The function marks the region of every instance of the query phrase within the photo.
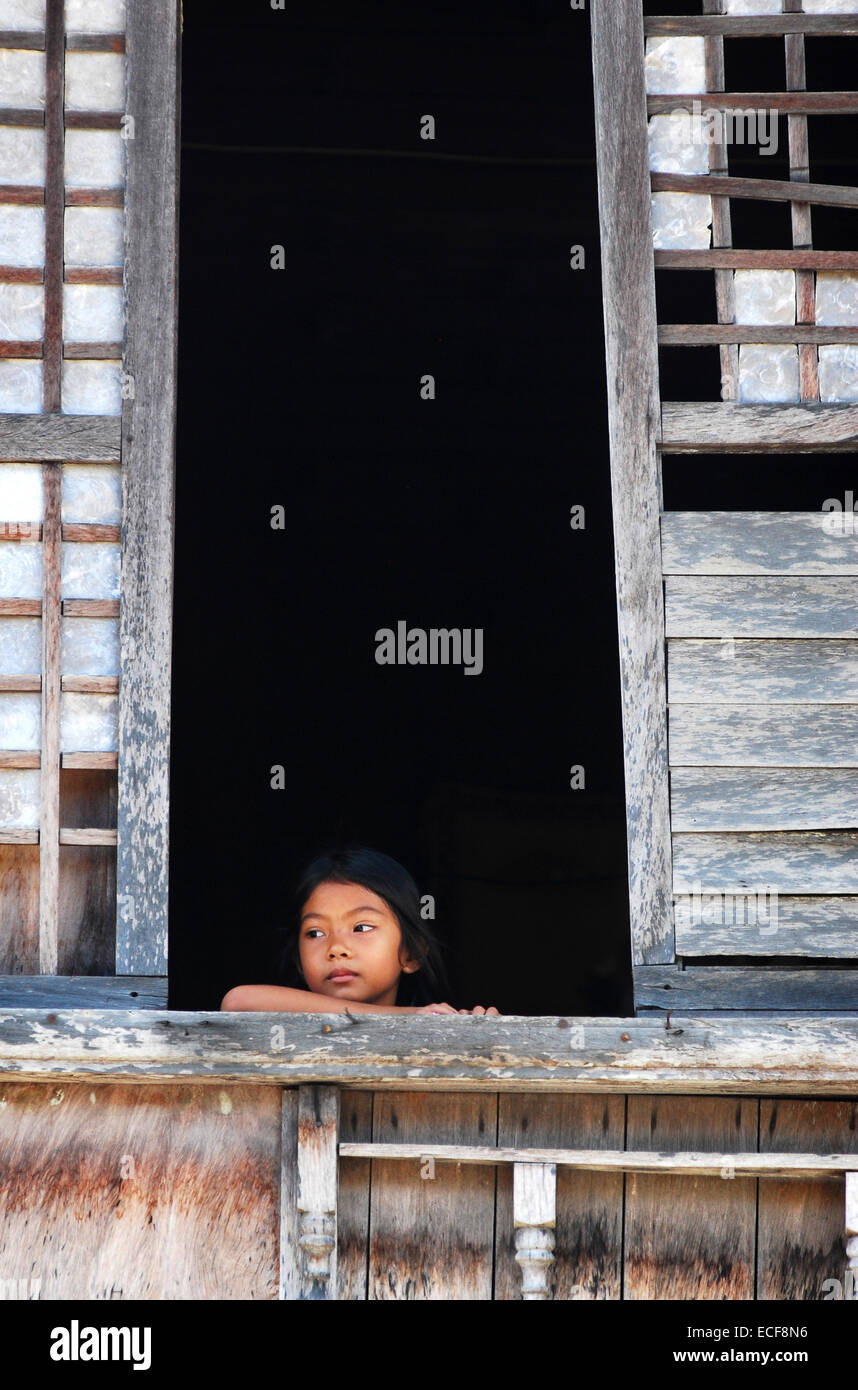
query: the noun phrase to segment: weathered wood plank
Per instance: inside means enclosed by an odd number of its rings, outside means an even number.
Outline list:
[[[283,1089],[281,1094],[280,1193],[279,1251],[278,1270],[278,1299],[292,1301],[300,1299],[302,1279],[302,1256],[299,1244],[297,1193],[298,1099],[298,1087]]]
[[[0,1204],[4,1212],[0,1238],[0,1262],[5,1276],[40,1280],[40,1298],[57,1300],[268,1299],[275,1298],[279,1193],[279,1089],[251,1085],[206,1087],[187,1083],[171,1086],[13,1084],[5,1077],[0,1084]]]
[[[591,16],[596,141],[608,395],[608,405],[622,697],[632,952],[634,961],[661,961],[673,958],[663,616],[658,525],[661,489],[657,450],[660,409],[659,392],[642,15],[638,0],[612,0],[612,4],[595,6]]]
[[[0,451],[5,461],[19,461],[118,462],[120,458],[120,437],[121,423],[118,416],[79,416],[50,413],[38,415],[1,414],[0,422]]]
[[[77,1008],[88,1009],[167,1009],[167,978],[132,976],[72,976],[8,975],[0,976],[0,1009],[43,1009],[64,1010]]]
[[[854,1301],[858,1298],[858,1164],[856,1170],[846,1174],[845,1183],[845,1216],[846,1252],[847,1256],[844,1286],[844,1298]]]
[[[790,703],[858,703],[858,643],[853,639],[790,640],[725,638],[721,640],[671,639],[668,646],[668,687],[670,701],[704,704],[711,701],[758,704],[784,703],[784,719],[788,719]]]
[[[803,1004],[780,1017],[763,1014],[724,1018],[673,1013],[669,1028],[663,1017],[575,1019],[571,1046],[569,1019],[477,1016],[361,1016],[361,1023],[342,1027],[342,1015],[260,1014],[92,1010],[56,1011],[17,1009],[0,1013],[0,1070],[13,1079],[88,1079],[117,1077],[130,1084],[162,1078],[206,1081],[245,1080],[277,1086],[319,1083],[404,1091],[546,1092],[640,1091],[842,1094],[858,1087],[858,1018],[852,1014],[802,1015]],[[439,1141],[444,1136],[434,1132],[415,1136],[415,1142]],[[764,971],[749,972],[759,981]]]
[[[858,707],[846,705],[790,705],[787,711],[782,705],[740,705],[720,704],[716,707],[676,703],[669,707],[669,744],[671,765],[799,767],[803,766],[858,767],[858,748],[853,741]]]
[[[708,346],[722,344],[758,343],[767,344],[810,344],[817,345],[858,343],[858,325],[814,325],[801,323],[768,325],[752,324],[680,324],[661,324],[658,329],[658,341],[661,346]]]
[[[740,1300],[754,1298],[756,1194],[754,1178],[738,1176],[728,1164],[718,1177],[687,1178],[633,1173],[626,1179],[624,1299],[721,1299]],[[671,1151],[691,1149],[724,1154],[752,1152],[757,1148],[758,1100],[715,1097],[695,1100],[666,1096],[628,1097],[627,1143],[630,1149]]]
[[[341,1156],[354,1158],[391,1159],[406,1163],[432,1156],[438,1162],[479,1165],[499,1165],[506,1169],[550,1166],[565,1167],[580,1173],[614,1173],[629,1172],[691,1177],[700,1176],[722,1176],[723,1167],[731,1167],[741,1176],[769,1176],[799,1180],[812,1176],[833,1177],[852,1170],[856,1162],[853,1153],[836,1153],[822,1152],[778,1152],[666,1151],[545,1148],[484,1148],[453,1144],[442,1145],[343,1143],[340,1147]]]
[[[759,1218],[757,1299],[820,1300],[833,1295],[825,1286],[827,1279],[843,1284],[845,1263],[844,1240],[843,1180],[823,1178],[797,1183],[762,1176],[759,1183]],[[789,1152],[810,1148],[837,1148],[842,1155],[858,1155],[858,1103],[854,1100],[815,1101],[784,1099],[775,1101],[761,1100],[760,1147],[763,1153],[773,1150]]]
[[[367,1296],[367,1252],[369,1236],[370,1158],[342,1157],[339,1164],[338,1209],[338,1300],[365,1300]],[[343,1091],[340,1096],[340,1143],[372,1141],[373,1092],[369,1091]]]
[[[692,1010],[715,1009],[743,1011],[754,1010],[817,1011],[821,1014],[830,1014],[839,1010],[854,1011],[858,1006],[858,971],[830,969],[782,969],[757,966],[732,968],[712,966],[682,969],[678,966],[636,967],[636,999],[638,1008],[669,1010]],[[755,1063],[761,1065],[762,1052]]]
[[[724,111],[743,111],[749,109],[758,109],[762,106],[774,111],[809,115],[835,114],[850,115],[858,114],[858,93],[851,91],[801,91],[767,92],[712,92],[704,94],[707,108]],[[701,93],[659,93],[647,95],[647,115],[671,113],[679,106],[690,110],[694,101],[702,102]]]
[[[92,828],[112,826],[116,819],[116,777],[111,772],[93,769],[62,769],[60,776],[60,831],[59,956],[58,975],[102,976],[114,974],[116,870],[116,830]]]
[[[858,251],[811,250],[798,248],[788,250],[736,248],[728,246],[717,246],[707,250],[684,249],[678,250],[654,250],[654,264],[656,269],[665,268],[687,270],[755,268],[760,269],[796,269],[834,271],[850,271],[858,269]],[[684,403],[669,403],[672,410],[683,408],[692,420],[701,406],[711,406],[713,402],[702,402],[691,405]],[[757,407],[743,405],[739,408],[745,413]],[[763,408],[770,410],[778,410],[784,407],[771,406]],[[665,402],[663,410],[668,408]]]
[[[858,825],[858,770],[833,768],[824,769],[674,768],[671,777],[671,808],[674,831],[709,831],[806,830],[853,827]]]
[[[678,894],[691,893],[701,882],[707,892],[741,892],[766,887],[779,893],[848,895],[858,892],[858,831],[833,831],[811,832],[796,831],[763,833],[681,833],[674,835],[674,891]]]
[[[42,656],[40,809],[39,814],[39,973],[50,975],[65,973],[66,965],[60,965],[59,923],[60,919],[60,850],[59,845],[61,641],[61,465],[49,462],[42,469],[44,517],[43,521]],[[62,16],[60,12],[60,39],[62,35]]]
[[[702,893],[675,899],[676,952],[681,956],[747,955],[813,957],[847,959],[858,957],[858,897],[817,896],[809,897],[787,895],[774,898],[766,894],[732,897],[723,893],[708,897]]]
[[[119,824],[116,967],[120,972],[166,974],[173,515],[173,469],[176,391],[178,106],[179,0],[152,0],[144,6],[130,6],[127,17],[127,111],[135,120],[135,140],[127,142],[125,281],[127,304],[125,370],[134,390],[122,403],[122,592],[119,715]]]
[[[372,1164],[368,1298],[389,1300],[491,1300],[492,1288],[495,1176],[491,1167],[457,1167],[416,1160],[409,1164],[383,1159]],[[381,1142],[451,1142],[460,1140],[470,1145],[494,1145],[497,1129],[497,1096],[410,1094],[376,1096],[372,1139]]]
[[[620,1298],[623,1186],[621,1174],[560,1167],[557,1174],[556,1246],[553,1276],[555,1300],[603,1300]],[[561,1096],[508,1094],[499,1097],[498,1144],[501,1150],[517,1154],[526,1148],[580,1148],[621,1149],[624,1140],[625,1106],[621,1096]],[[497,1172],[495,1259],[495,1299],[512,1301],[520,1296],[520,1278],[514,1259],[512,1196],[512,1176],[507,1166]]]
[[[849,14],[833,15],[792,13],[772,15],[718,15],[644,16],[644,31],[647,36],[664,35],[696,36],[701,35],[718,35],[740,37],[777,37],[791,33],[842,36],[858,34],[858,18]]]
[[[837,184],[805,183],[799,186],[790,182],[766,178],[750,178],[701,174],[652,173],[650,181],[653,192],[678,192],[782,202],[803,201],[820,206],[858,207],[858,188]]]
[[[23,972],[30,976],[36,976],[39,968],[39,845],[0,844],[0,880],[4,888],[0,896],[0,969],[6,976]]]
[[[707,91],[725,91],[724,41],[722,37],[709,35],[704,40],[705,66],[705,86]],[[716,306],[718,323],[733,323],[736,317],[735,296],[735,279],[731,271],[715,270]],[[725,344],[720,347],[719,356],[721,375],[721,396],[723,400],[735,400],[739,393],[738,345]],[[732,220],[730,199],[716,196],[712,201],[712,245],[716,248],[729,247],[732,242]],[[709,172],[716,175],[727,175],[729,171],[729,148],[719,135],[709,147]],[[720,14],[724,7],[724,0],[703,0],[704,13]]]
[[[784,577],[670,575],[665,579],[665,629],[667,637],[775,637],[779,638],[858,637],[858,608],[854,578],[847,576]]]
[[[339,1095],[336,1087],[312,1085],[298,1088],[297,1178],[298,1244],[301,1253],[300,1299],[333,1301],[337,1295],[337,1156],[339,1109]]]
[[[740,575],[820,575],[829,574],[852,575],[858,573],[858,549],[854,537],[838,533],[836,513],[821,511],[813,512],[665,512],[661,520],[663,574]]]

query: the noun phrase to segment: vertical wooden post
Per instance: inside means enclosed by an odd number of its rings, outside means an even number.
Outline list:
[[[845,1297],[858,1302],[858,1171],[845,1173],[845,1217],[847,1262],[845,1284]]]
[[[630,909],[633,964],[667,963],[675,959],[668,779],[664,613],[660,532],[661,482],[657,448],[661,437],[656,313],[642,11],[640,0],[595,0],[591,8],[596,139],[617,602],[624,743]]]
[[[39,887],[39,973],[55,976],[59,970],[59,854],[61,647],[61,463],[51,462],[43,465],[43,562],[40,820]]]
[[[300,1299],[335,1300],[337,1295],[337,1161],[339,1092],[335,1086],[303,1086],[299,1088],[298,1117],[297,1176],[298,1244],[302,1253]]]
[[[549,1273],[554,1261],[554,1235],[556,1220],[556,1169],[554,1164],[526,1163],[515,1163],[513,1175],[513,1216],[516,1250],[516,1261],[522,1269],[522,1299],[529,1300],[550,1300]]]
[[[708,92],[723,92],[725,88],[724,36],[709,36],[704,39],[706,72],[706,87]],[[735,323],[735,271],[729,269],[715,271],[716,298],[718,322],[726,324]],[[721,382],[721,398],[726,401],[738,400],[739,391],[738,344],[724,344],[720,348]],[[716,248],[732,246],[731,210],[729,197],[712,196],[712,246]],[[722,141],[716,140],[710,147],[710,174],[726,176],[729,172],[728,148]],[[724,0],[703,0],[703,14],[724,14]]]

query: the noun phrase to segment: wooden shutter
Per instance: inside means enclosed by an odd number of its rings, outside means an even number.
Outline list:
[[[177,155],[179,8],[175,0],[108,0],[0,0],[4,92],[0,98],[0,361],[0,779],[0,990],[4,1002],[163,1005],[166,1001],[169,705],[172,564],[172,494],[175,388]]]
[[[800,0],[706,0],[695,16],[644,19],[641,0],[593,0],[592,18],[609,412],[627,794],[630,896],[636,1009],[854,1009],[858,1002],[858,852],[858,758],[854,743],[858,698],[855,541],[830,534],[827,513],[773,511],[665,512],[661,466],[664,455],[819,453],[855,450],[858,432],[858,252],[813,250],[812,207],[821,204],[858,208],[858,188],[822,185],[810,179],[807,115],[858,113],[858,93],[805,91],[805,45],[826,34],[858,46],[858,15],[853,0],[830,0],[804,15]],[[790,180],[736,178],[729,173],[727,141],[692,149],[662,124],[698,100],[704,109],[778,109],[789,136]],[[720,345],[721,402],[661,401],[657,345]],[[659,324],[656,318],[655,267],[711,270],[715,278],[717,324]],[[732,40],[776,35],[784,38],[784,89],[777,93],[724,93],[724,49]],[[734,198],[776,199],[790,204],[793,250],[759,251],[732,247],[730,209]]]

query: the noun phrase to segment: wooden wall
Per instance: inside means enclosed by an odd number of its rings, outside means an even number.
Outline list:
[[[277,1299],[281,1272],[287,1288],[296,1249],[286,1209],[281,1229],[281,1180],[287,1208],[294,1198],[295,1132],[281,1121],[281,1088],[271,1084],[31,1083],[0,1082],[0,1273],[20,1297],[51,1299]],[[825,1280],[845,1280],[843,1177],[797,1180],[573,1172],[558,1171],[554,1297],[566,1300],[825,1300]],[[340,1140],[660,1150],[858,1152],[858,1101],[713,1096],[342,1091]],[[434,1164],[340,1159],[338,1296],[343,1299],[517,1299],[521,1280],[514,1258],[510,1167]],[[281,1271],[280,1230],[288,1232]]]

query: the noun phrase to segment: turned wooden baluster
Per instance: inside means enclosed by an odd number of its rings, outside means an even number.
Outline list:
[[[845,1176],[845,1188],[846,1244],[847,1262],[844,1293],[844,1298],[858,1301],[858,1172],[847,1172]]]
[[[556,1169],[554,1164],[528,1163],[515,1163],[513,1187],[514,1228],[515,1232],[516,1260],[522,1271],[522,1296],[524,1300],[546,1300],[552,1298],[549,1277],[554,1260],[556,1208]]]
[[[298,1173],[298,1243],[302,1252],[301,1299],[332,1300],[337,1298],[337,1186],[338,1088],[324,1086],[304,1086],[299,1088],[297,1169]]]

